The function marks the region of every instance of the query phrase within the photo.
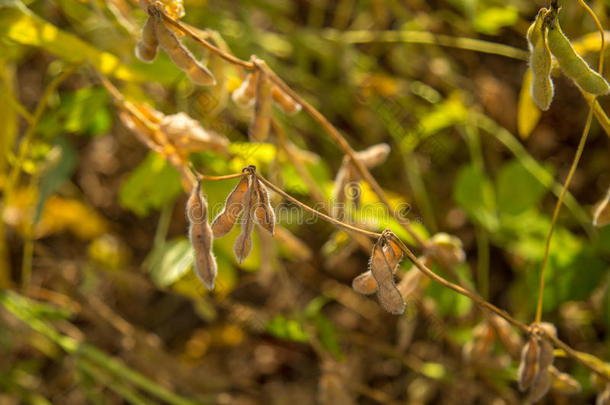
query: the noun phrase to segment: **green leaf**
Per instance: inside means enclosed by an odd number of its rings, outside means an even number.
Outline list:
[[[57,139],[57,144],[50,152],[58,151],[59,155],[56,159],[55,164],[44,172],[40,179],[39,190],[39,196],[34,219],[35,225],[40,219],[43,211],[44,205],[48,197],[58,190],[71,176],[76,165],[77,159],[77,154],[74,148],[64,137]]]
[[[546,192],[546,188],[517,160],[513,160],[502,167],[497,177],[497,200],[498,210],[500,214],[516,215],[536,206],[540,201]]]
[[[146,266],[149,270],[153,281],[157,287],[164,288],[174,283],[190,270],[193,263],[193,250],[191,245],[187,238],[182,237],[166,242],[160,247],[152,251],[146,262]]]
[[[337,359],[340,360],[343,356],[341,346],[338,340],[336,330],[333,324],[327,317],[320,313],[319,313],[314,317],[314,322],[321,345]]]
[[[513,7],[491,7],[477,14],[474,20],[474,28],[479,32],[489,35],[497,35],[502,27],[511,26],[517,22],[519,16],[518,14],[518,10]]]
[[[496,230],[498,224],[498,220],[495,211],[495,197],[492,183],[482,170],[474,166],[466,166],[461,168],[458,174],[453,193],[453,197],[456,202],[468,215],[474,221],[480,224],[490,231]]]
[[[165,204],[170,202],[178,196],[182,191],[179,172],[171,166],[156,153],[151,152],[146,158],[129,176],[122,184],[119,194],[119,202],[123,207],[128,209],[140,216],[145,216],[149,214],[151,210],[159,209]]]
[[[309,339],[301,324],[297,321],[292,319],[288,319],[281,315],[279,315],[268,322],[265,328],[268,333],[280,339],[290,340],[304,343],[308,342]]]

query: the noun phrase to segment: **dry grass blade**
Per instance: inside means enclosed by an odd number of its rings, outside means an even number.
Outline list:
[[[208,222],[207,203],[201,193],[201,182],[194,188],[187,202],[186,208],[189,224],[189,237],[194,250],[194,267],[196,275],[205,285],[211,291],[214,287],[214,283],[217,273],[217,264],[212,252],[213,237],[211,228]]]
[[[395,285],[392,270],[388,261],[383,252],[382,244],[384,242],[381,238],[375,245],[369,263],[369,268],[378,284],[378,296],[380,304],[389,312],[396,315],[404,313],[405,304],[401,294]]]
[[[139,59],[144,62],[152,62],[156,58],[158,47],[158,41],[155,28],[155,17],[149,17],[146,22],[142,29],[142,36],[135,49],[135,53],[138,58]]]
[[[239,214],[243,211],[243,202],[244,196],[248,189],[249,185],[249,180],[247,176],[244,176],[228,196],[223,207],[223,209],[212,222],[212,229],[215,237],[221,237],[230,232],[238,218]]]
[[[259,67],[256,77],[256,88],[254,114],[249,130],[249,139],[253,142],[259,142],[264,141],[267,137],[269,132],[272,109],[271,101],[272,102],[271,88],[272,84],[266,72],[263,68]],[[260,60],[256,60],[257,67],[265,62]]]
[[[252,180],[257,196],[257,202],[255,206],[255,218],[257,223],[264,229],[272,235],[274,234],[275,222],[276,220],[275,213],[271,204],[268,191],[265,185],[260,182],[255,176]]]
[[[212,86],[216,84],[216,80],[210,71],[196,60],[189,50],[186,49],[180,42],[173,31],[168,27],[165,24],[159,10],[155,10],[154,16],[155,20],[155,30],[160,47],[164,50],[176,65],[187,74],[194,83],[204,86]]]
[[[255,99],[257,82],[258,72],[254,72],[248,74],[242,83],[232,94],[232,100],[237,104],[243,107],[249,107],[253,105]]]
[[[243,197],[243,213],[241,219],[241,233],[236,239],[234,245],[234,253],[237,260],[240,265],[245,260],[252,250],[252,235],[255,219],[255,211],[257,199],[256,196],[256,191],[254,187],[250,186],[248,190]]]

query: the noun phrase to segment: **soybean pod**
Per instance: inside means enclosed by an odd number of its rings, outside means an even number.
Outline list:
[[[544,18],[547,13],[547,8],[540,9],[534,22],[530,27],[527,33],[527,37],[530,50],[530,68],[532,72],[532,77],[531,94],[534,101],[541,110],[548,110],[552,101],[554,93],[554,87],[551,78],[552,58],[547,39],[547,28],[543,22]]]
[[[610,93],[610,87],[607,81],[598,73],[592,69],[574,49],[570,42],[561,29],[557,16],[555,15],[548,25],[548,45],[551,52],[557,60],[563,72],[585,91],[594,95],[603,95]]]

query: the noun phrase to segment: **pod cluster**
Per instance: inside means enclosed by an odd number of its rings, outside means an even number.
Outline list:
[[[165,22],[162,15],[163,11],[154,4],[147,9],[149,16],[142,30],[142,36],[135,49],[135,53],[138,58],[145,62],[152,62],[156,57],[159,46],[171,58],[175,65],[185,72],[190,79],[196,84],[204,86],[214,86],[216,81],[212,73],[204,65],[197,61],[190,51],[181,43],[173,29],[168,26]]]
[[[232,98],[235,103],[243,107],[249,107],[254,106],[254,112],[249,129],[249,139],[253,142],[257,142],[264,141],[268,136],[271,118],[272,104],[274,101],[286,114],[295,114],[301,110],[301,105],[283,90],[272,82],[268,75],[264,61],[253,56],[251,60],[256,68],[254,72],[248,74],[245,78],[240,86],[232,94]]]
[[[521,391],[528,391],[528,397],[531,402],[536,402],[542,398],[548,391],[551,386],[551,377],[549,369],[552,365],[554,358],[554,350],[553,346],[547,339],[543,338],[544,333],[556,337],[556,328],[551,323],[537,323],[530,326],[527,343],[522,347],[520,364],[518,370],[518,383]]]
[[[596,96],[604,95],[610,93],[610,85],[600,74],[590,67],[587,63],[575,50],[570,41],[563,32],[559,23],[557,10],[542,8],[538,13],[535,20],[529,28],[527,33],[527,37],[530,53],[530,67],[532,74],[531,96],[540,109],[545,110],[549,109],[554,93],[554,87],[551,79],[552,57],[555,58],[561,70],[576,84],[584,91]]]
[[[270,234],[274,235],[276,217],[270,199],[268,191],[265,185],[256,175],[254,165],[244,169],[244,175],[236,186],[228,196],[222,210],[212,222],[211,227],[214,237],[222,237],[230,232],[239,219],[241,231],[234,244],[234,254],[238,262],[242,263],[252,251],[252,234],[255,223]]]

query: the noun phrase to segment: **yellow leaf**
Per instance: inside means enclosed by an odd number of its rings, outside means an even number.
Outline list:
[[[532,79],[532,74],[530,69],[528,68],[525,73],[523,78],[521,90],[519,95],[517,125],[518,123],[518,133],[522,139],[527,139],[538,123],[541,116],[541,110],[536,105],[532,98],[530,90]]]

